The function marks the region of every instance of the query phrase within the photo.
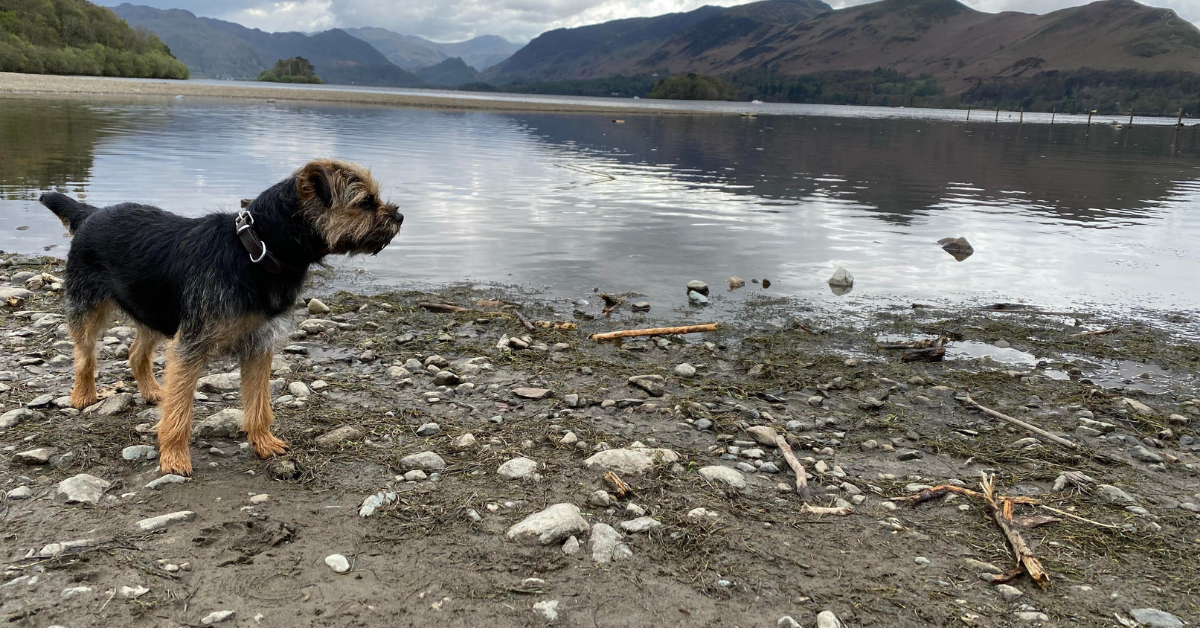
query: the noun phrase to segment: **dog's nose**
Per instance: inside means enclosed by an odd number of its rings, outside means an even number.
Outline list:
[[[392,217],[395,222],[399,225],[403,223],[404,217],[400,212],[395,212]]]

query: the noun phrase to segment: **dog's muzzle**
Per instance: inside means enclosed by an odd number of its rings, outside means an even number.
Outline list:
[[[397,211],[397,212],[393,213],[392,218],[397,225],[402,225],[404,218],[403,214]]]

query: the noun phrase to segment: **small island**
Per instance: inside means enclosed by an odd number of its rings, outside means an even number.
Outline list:
[[[258,81],[265,82],[322,84],[325,82],[315,73],[315,68],[311,62],[302,57],[293,57],[291,58],[278,60],[272,69],[264,71],[258,76]]]
[[[712,76],[689,73],[684,75],[673,76],[659,81],[654,85],[647,97],[658,99],[695,100],[717,100],[732,101],[737,99],[736,89],[728,81]]]

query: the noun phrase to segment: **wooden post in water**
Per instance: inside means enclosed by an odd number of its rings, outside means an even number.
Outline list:
[[[1135,108],[1131,107],[1129,123],[1130,128],[1131,127],[1133,126],[1134,114],[1134,109]]]
[[[1184,109],[1180,108],[1178,114],[1177,127],[1182,126],[1182,120],[1183,110]]]
[[[1095,112],[1095,110],[1091,110],[1088,114],[1087,129],[1087,133],[1091,134],[1090,133],[1090,128],[1092,121],[1092,117]]]
[[[1000,112],[1000,106],[998,105],[996,109],[995,118],[995,122],[998,123],[999,116]]]
[[[969,121],[970,119],[971,109],[970,105],[967,110],[966,120]]]
[[[1054,124],[1056,116],[1056,107],[1052,109],[1052,115],[1051,126]]]
[[[1021,106],[1020,111],[1019,124],[1023,124],[1023,114],[1024,110],[1023,106]]]

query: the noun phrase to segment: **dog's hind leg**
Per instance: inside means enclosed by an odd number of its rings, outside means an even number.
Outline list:
[[[287,444],[272,434],[270,428],[274,416],[270,404],[270,396],[269,381],[271,372],[272,356],[271,351],[256,351],[243,356],[240,363],[241,377],[241,388],[245,421],[243,427],[248,436],[248,440],[260,458],[268,458],[285,453],[288,449]]]
[[[207,363],[207,353],[182,351],[174,344],[168,349],[165,372],[165,386],[160,404],[161,416],[157,429],[160,454],[160,469],[163,474],[192,475],[189,446],[193,419],[193,396],[198,381]]]
[[[153,373],[153,363],[156,349],[165,337],[161,333],[142,325],[138,325],[136,336],[130,347],[129,364],[136,381],[141,396],[147,403],[156,404],[160,402],[162,397],[162,388]]]
[[[112,309],[111,301],[103,300],[88,308],[69,308],[68,329],[74,345],[74,368],[75,380],[71,395],[71,402],[73,407],[81,410],[98,402],[98,396],[95,379],[97,364],[96,344],[99,335],[108,319]]]

